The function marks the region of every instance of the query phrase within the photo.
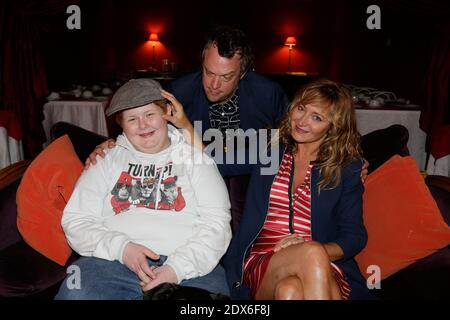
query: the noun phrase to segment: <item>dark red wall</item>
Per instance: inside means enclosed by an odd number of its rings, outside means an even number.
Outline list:
[[[264,73],[282,73],[288,70],[288,47],[283,45],[287,36],[294,36],[298,39],[291,56],[292,70],[314,73],[351,84],[393,91],[412,100],[420,100],[425,72],[429,62],[432,37],[439,22],[435,15],[422,15],[416,11],[412,13],[400,7],[382,5],[382,30],[371,31],[366,28],[366,7],[374,1],[281,0],[219,1],[170,0],[160,1],[131,0],[127,1],[113,0],[88,1],[81,0],[82,28],[79,32],[65,29],[65,17],[52,24],[50,30],[43,36],[48,78],[52,88],[75,82],[90,83],[111,80],[119,74],[152,66],[152,47],[147,41],[150,32],[158,32],[161,43],[155,47],[156,68],[161,69],[161,59],[166,58],[177,63],[180,70],[189,71],[199,67],[201,50],[206,31],[213,25],[223,23],[234,24],[246,30],[250,37],[255,50],[257,71]]]

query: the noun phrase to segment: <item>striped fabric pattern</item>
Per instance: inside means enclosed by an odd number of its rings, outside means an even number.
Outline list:
[[[284,156],[278,172],[272,185],[269,200],[269,204],[268,213],[262,230],[253,244],[249,255],[244,263],[244,283],[252,289],[252,296],[254,297],[263,277],[273,253],[272,249],[278,241],[290,234],[289,225],[289,197],[288,193],[290,172],[292,167],[293,157],[291,153],[286,152]],[[310,187],[312,166],[310,163],[304,181],[293,195],[293,208],[294,212],[293,225],[295,233],[299,235],[306,241],[312,241],[311,226],[311,191]],[[348,299],[350,292],[350,287],[342,270],[332,262],[331,264],[333,274],[340,289],[341,293],[343,299]]]

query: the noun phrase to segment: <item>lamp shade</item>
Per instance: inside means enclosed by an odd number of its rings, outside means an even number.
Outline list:
[[[158,42],[159,41],[158,34],[154,33],[151,33],[149,37],[149,41],[156,42]]]
[[[292,36],[291,36],[287,37],[287,38],[285,42],[285,45],[291,47],[296,45],[297,43],[296,38]]]

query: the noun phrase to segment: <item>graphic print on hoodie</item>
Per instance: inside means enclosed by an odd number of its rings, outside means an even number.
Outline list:
[[[177,212],[182,210],[186,204],[183,196],[181,187],[177,185],[177,181],[178,177],[172,172],[173,165],[170,161],[165,166],[156,168],[154,164],[148,166],[138,163],[128,163],[128,167],[127,171],[122,171],[116,183],[111,191],[112,196],[111,203],[113,209],[116,215],[133,207],[163,210],[173,210]]]

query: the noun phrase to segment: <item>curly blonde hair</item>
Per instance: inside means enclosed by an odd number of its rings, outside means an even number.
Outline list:
[[[317,161],[322,179],[318,184],[318,190],[325,189],[331,189],[340,184],[342,172],[342,168],[351,161],[357,159],[362,159],[362,153],[360,145],[360,135],[357,130],[353,101],[349,90],[342,85],[327,79],[322,79],[310,83],[301,88],[297,93],[289,106],[288,112],[282,120],[280,124],[280,141],[291,148],[295,153],[297,145],[291,134],[291,118],[292,112],[299,104],[306,105],[312,103],[318,103],[329,108],[328,117],[330,121],[330,127],[323,142],[319,148],[316,161]]]

